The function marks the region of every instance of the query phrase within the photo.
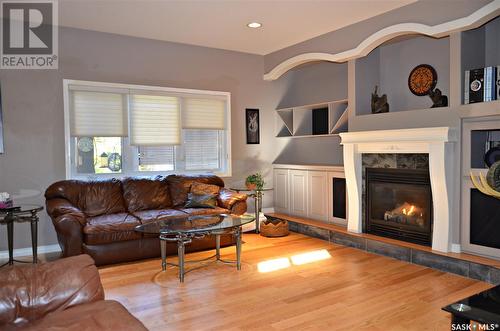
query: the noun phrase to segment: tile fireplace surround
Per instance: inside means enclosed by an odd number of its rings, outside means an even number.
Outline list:
[[[432,249],[441,252],[457,251],[457,245],[452,245],[452,227],[458,228],[460,224],[452,224],[458,222],[459,218],[458,211],[458,182],[455,181],[458,161],[458,134],[456,128],[446,127],[369,131],[340,133],[344,152],[344,164],[348,195],[348,202],[349,214],[347,227],[349,232],[361,233],[363,224],[362,213],[363,199],[362,155],[367,153],[392,154],[423,153],[429,155],[429,168],[433,201],[433,222]]]

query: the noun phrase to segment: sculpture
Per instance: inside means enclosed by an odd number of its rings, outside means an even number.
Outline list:
[[[387,95],[385,94],[379,97],[377,93],[378,87],[379,86],[375,86],[375,90],[371,97],[371,109],[373,114],[390,112],[389,111],[389,105],[387,101]]]
[[[433,101],[433,106],[432,104],[431,108],[446,107],[448,106],[448,98],[446,95],[442,95],[442,93],[440,89],[436,88],[435,90],[431,90],[428,94],[432,101]]]
[[[497,161],[490,167],[486,176],[486,177],[481,173],[479,173],[479,180],[474,176],[472,172],[470,174],[471,179],[474,185],[478,190],[484,194],[489,195],[498,199],[500,199],[500,161]]]

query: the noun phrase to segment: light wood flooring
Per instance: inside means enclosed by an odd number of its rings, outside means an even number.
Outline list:
[[[155,259],[100,268],[100,272],[107,298],[120,301],[151,330],[380,330],[450,330],[450,318],[448,313],[441,311],[442,306],[491,287],[489,284],[384,257],[293,233],[287,237],[270,239],[253,234],[245,234],[242,257],[243,263],[242,270],[238,272],[235,267],[216,263],[188,273],[184,284],[179,284],[176,273],[177,269],[169,268],[165,274],[161,272],[160,259]],[[282,258],[268,265],[275,266],[278,261],[291,261],[291,256],[326,249],[332,258],[299,265],[294,264],[282,269],[265,273],[259,272],[259,262]],[[222,249],[223,258],[232,259],[236,256],[234,246]],[[208,257],[214,252],[188,253],[187,260]],[[177,259],[170,256],[171,262]]]

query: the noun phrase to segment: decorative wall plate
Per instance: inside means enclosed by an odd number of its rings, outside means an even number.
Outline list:
[[[418,96],[422,96],[426,95],[436,87],[437,81],[437,74],[435,70],[432,66],[426,64],[422,64],[415,67],[410,73],[408,80],[408,87],[412,93]]]

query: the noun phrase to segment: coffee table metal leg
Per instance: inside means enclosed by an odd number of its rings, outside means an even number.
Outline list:
[[[178,250],[179,270],[179,279],[182,284],[184,281],[184,258],[185,248],[183,239],[181,238],[182,239],[178,239]]]
[[[32,248],[33,262],[35,265],[38,261],[37,256],[37,242],[38,222],[38,217],[34,216],[33,215],[31,222],[31,234]]]
[[[165,271],[166,269],[167,264],[166,259],[166,241],[164,239],[160,239],[161,250],[162,266],[162,270]]]
[[[14,224],[13,220],[7,220],[7,226],[8,246],[8,250],[9,258],[8,263],[9,265],[13,265],[14,264],[13,249],[13,232]]]
[[[220,260],[220,234],[216,234],[216,259],[219,260]]]
[[[241,232],[241,228],[238,228],[236,232],[236,246],[237,264],[237,270],[241,270],[241,247],[242,243],[241,236],[242,236]]]

